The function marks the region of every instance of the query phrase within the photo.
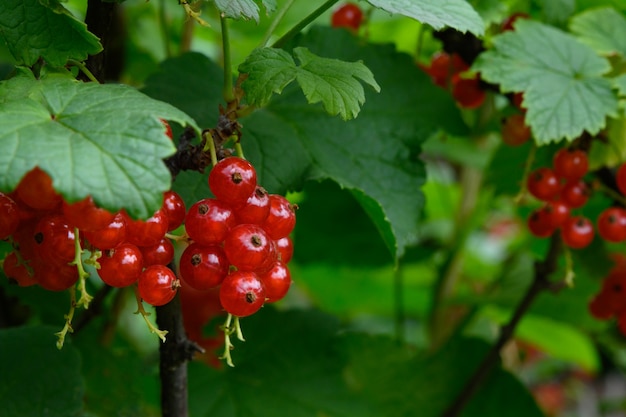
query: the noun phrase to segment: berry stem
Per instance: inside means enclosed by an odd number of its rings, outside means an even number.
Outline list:
[[[328,0],[314,11],[299,22],[291,29],[279,39],[270,46],[276,48],[281,48],[290,40],[296,35],[302,31],[305,27],[316,19],[327,10],[333,6],[339,0]]]
[[[597,186],[599,190],[607,195],[612,199],[618,202],[623,206],[626,207],[626,198],[621,194],[605,184],[599,181]]]
[[[240,323],[240,318],[237,316],[235,316],[234,319],[234,324],[235,330],[238,340],[245,342],[245,339],[243,335]]]
[[[72,322],[76,307],[76,296],[75,292],[76,290],[74,286],[69,289],[70,299],[70,308],[69,312],[65,316],[65,322],[64,326],[61,331],[55,333],[58,339],[56,345],[59,350],[63,347],[66,333],[73,333]]]
[[[275,13],[275,16],[267,30],[260,44],[260,47],[266,47],[272,35],[280,22],[296,0],[287,0],[285,4]]]
[[[78,301],[77,306],[81,306],[88,310],[90,301],[94,298],[86,291],[86,280],[89,276],[89,273],[86,272],[83,266],[82,257],[83,251],[80,242],[79,233],[79,229],[75,226],[74,231],[75,240],[74,238],[75,250],[75,257],[71,264],[76,265],[78,272],[79,277],[77,287],[80,293],[80,297]]]
[[[230,37],[227,19],[224,14],[220,14],[220,18],[222,38],[223,57],[224,75],[223,97],[227,104],[235,101],[235,96],[233,90],[233,78],[231,57],[230,48]]]
[[[235,147],[236,155],[242,159],[246,159],[244,155],[243,149],[239,140],[236,140],[234,146],[235,144]]]
[[[537,148],[536,144],[533,142],[524,166],[524,169],[522,178],[519,192],[514,198],[514,202],[517,206],[521,203],[527,192],[527,180],[531,172],[535,157]]]
[[[167,330],[161,330],[150,321],[148,317],[151,314],[144,309],[143,302],[139,294],[137,285],[134,285],[134,291],[136,299],[137,305],[137,310],[134,314],[141,314],[151,332],[156,334],[165,344],[166,340],[166,336],[168,332]]]
[[[574,287],[574,283],[575,273],[573,267],[573,262],[571,250],[565,244],[563,249],[565,262],[565,277],[563,278],[563,282],[566,286],[570,288]]]
[[[224,352],[220,359],[224,359],[229,367],[234,367],[234,364],[232,360],[231,351],[235,348],[231,342],[230,336],[237,330],[233,326],[233,316],[235,319],[235,327],[239,327],[238,322],[238,318],[229,313],[224,323],[221,328],[224,333]]]
[[[201,13],[199,12],[194,11],[187,1],[183,0],[180,0],[178,3],[182,5],[185,12],[189,18],[194,20],[199,24],[202,26],[209,27],[210,25],[204,20],[200,17]]]
[[[205,141],[205,145],[203,151],[209,150],[211,159],[212,166],[216,165],[218,161],[217,159],[217,155],[214,141],[210,130],[206,130],[208,131],[203,132],[203,137]]]

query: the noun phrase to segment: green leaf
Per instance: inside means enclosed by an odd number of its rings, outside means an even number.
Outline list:
[[[64,66],[69,59],[85,60],[89,54],[93,55],[101,51],[102,47],[97,37],[88,31],[85,24],[77,20],[56,0],[5,0],[0,3],[0,35],[8,45],[9,49],[20,65],[33,66],[41,56],[49,65],[59,67]]]
[[[556,25],[560,25],[564,24],[571,15],[575,12],[576,8],[576,0],[544,0],[542,5],[545,18],[546,22],[551,23]]]
[[[216,0],[215,3],[218,9],[228,17],[236,19],[254,19],[258,24],[259,20],[259,7],[254,0]],[[276,0],[262,0],[261,3],[265,8],[268,14],[276,9]]]
[[[570,30],[577,35],[582,42],[588,45],[597,52],[604,55],[619,54],[626,57],[626,19],[623,15],[612,8],[601,8],[586,11],[575,16],[570,23]]]
[[[542,145],[552,142],[558,142],[563,138],[571,141],[585,131],[594,134],[604,127],[606,116],[616,114],[618,102],[609,80],[601,77],[611,69],[608,60],[598,56],[590,47],[581,43],[572,36],[554,28],[529,20],[522,20],[515,24],[517,29],[493,38],[494,49],[481,54],[473,67],[476,71],[480,71],[484,79],[490,82],[500,84],[502,92],[524,92],[524,104],[528,110],[526,119],[533,132],[537,144]]]
[[[485,30],[484,23],[478,14],[466,0],[368,0],[372,5],[392,13],[406,16],[427,24],[438,30],[448,26],[462,32],[471,32],[477,35],[482,35]]]
[[[323,58],[315,55],[305,48],[297,47],[292,51],[299,62],[297,67],[291,56],[283,50],[272,48],[256,49],[239,68],[240,72],[248,75],[242,86],[246,92],[246,97],[249,102],[258,106],[263,106],[267,104],[274,93],[281,93],[287,85],[296,79],[301,87],[308,102],[312,104],[322,102],[327,112],[332,115],[340,115],[345,121],[356,117],[365,101],[365,93],[360,81],[366,83],[379,93],[380,87],[376,82],[372,73],[362,62],[346,62],[336,59]]]
[[[59,330],[51,327],[39,326],[37,327],[20,327],[0,330],[0,367],[4,376],[0,381],[0,401],[3,417],[45,416],[54,417],[82,417],[84,384],[80,373],[81,359],[77,350],[68,342],[60,351],[56,347],[56,338],[54,333]]]
[[[97,204],[113,212],[125,207],[130,216],[148,218],[162,205],[162,193],[170,187],[170,174],[162,160],[176,151],[158,118],[190,125],[197,129],[195,122],[185,114],[168,104],[154,100],[127,86],[108,84],[81,83],[67,78],[52,77],[39,81],[33,81],[25,99],[24,81],[18,78],[3,82],[2,89],[10,94],[14,87],[19,94],[0,104],[0,176],[0,190],[11,191],[29,170],[37,166],[51,175],[55,189],[69,201],[76,201],[91,194]]]

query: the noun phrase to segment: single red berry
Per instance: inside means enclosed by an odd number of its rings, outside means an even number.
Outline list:
[[[433,55],[429,66],[424,68],[424,71],[431,76],[433,83],[447,90],[450,79],[454,75],[469,69],[469,65],[463,61],[463,60],[457,53],[449,54],[444,51],[439,51]]]
[[[230,263],[238,269],[245,271],[255,271],[261,269],[270,267],[273,263],[277,255],[272,241],[265,231],[261,226],[249,224],[243,224],[233,227],[224,241],[224,251]]]
[[[16,189],[16,192],[20,199],[28,206],[37,210],[50,210],[54,209],[60,205],[62,200],[62,196],[54,190],[50,176],[44,171],[37,167],[35,167],[22,178]]]
[[[626,240],[626,210],[619,207],[611,207],[604,210],[599,216],[597,220],[598,233],[604,240],[611,242],[621,242]]]
[[[21,220],[17,203],[4,193],[0,193],[0,240],[6,239],[17,230]]]
[[[229,206],[225,203],[219,200],[213,199],[202,199],[190,207],[185,219],[185,228],[188,235],[194,242],[204,245],[220,244],[225,238],[229,230],[236,224],[235,215]]]
[[[518,114],[513,114],[503,120],[501,131],[502,141],[509,146],[518,146],[527,142],[531,136],[530,128],[525,123],[525,119],[524,115]]]
[[[156,245],[163,237],[166,234],[168,226],[168,220],[163,211],[159,209],[149,218],[145,220],[134,220],[127,216],[126,240],[129,242],[138,246],[149,246]]]
[[[550,236],[554,232],[556,228],[552,224],[549,213],[543,207],[532,212],[529,217],[527,223],[529,229],[532,234],[537,237],[544,238]]]
[[[33,263],[34,275],[39,285],[43,288],[49,291],[61,291],[66,290],[73,286],[77,282],[79,277],[77,267],[74,265],[65,264],[55,265],[39,262]]]
[[[180,268],[180,276],[185,283],[197,290],[207,290],[217,287],[224,279],[229,271],[229,262],[222,248],[216,245],[205,246],[195,243],[193,243],[186,248],[182,254],[179,262]]]
[[[168,136],[170,140],[173,140],[173,135],[171,127],[169,123],[164,119],[159,119],[164,126],[165,128],[165,132],[166,136]]]
[[[353,3],[346,3],[333,12],[331,19],[331,26],[335,28],[344,27],[357,32],[363,21],[363,14],[359,6]]]
[[[244,205],[248,199],[253,193],[257,185],[257,176],[256,171],[250,162],[244,159],[237,157],[227,157],[218,162],[211,171],[208,178],[209,187],[217,199],[235,207]]]
[[[248,199],[245,205],[239,208],[235,212],[236,221],[240,224],[262,224],[269,214],[270,208],[270,202],[269,195],[265,189],[259,186],[257,186],[255,190]]]
[[[548,215],[547,219],[551,227],[555,229],[561,227],[570,216],[570,207],[562,201],[554,201],[546,203],[543,209]]]
[[[606,309],[609,310],[612,314],[616,314],[626,309],[626,271],[620,270],[613,268],[608,275],[603,281],[601,291],[598,295],[602,298],[603,303],[606,304]]]
[[[140,275],[138,279],[138,290],[141,298],[146,302],[154,306],[159,306],[164,305],[171,301],[175,296],[180,284],[173,271],[166,266],[160,265],[153,265],[146,268]]]
[[[63,204],[63,213],[70,224],[78,228],[82,231],[93,231],[105,228],[113,221],[115,214],[96,206],[91,196],[89,196],[84,199],[75,203],[70,204],[64,201]]]
[[[266,300],[269,303],[278,301],[286,295],[291,285],[292,281],[289,269],[283,262],[277,261],[268,272],[258,275],[264,287]]]
[[[175,253],[174,247],[171,241],[164,236],[156,245],[139,247],[143,258],[143,266],[145,267],[153,265],[168,265],[173,260]]]
[[[293,243],[290,237],[284,237],[275,241],[276,249],[278,253],[278,259],[284,263],[284,264],[288,264],[292,258],[293,254]]]
[[[167,231],[171,231],[182,225],[186,215],[186,209],[185,204],[181,196],[174,191],[171,190],[164,193],[164,202],[161,210],[166,215],[168,222]]]
[[[568,181],[562,188],[560,195],[560,200],[566,204],[572,209],[583,207],[587,202],[589,198],[590,192],[588,187],[585,182],[579,180],[577,181]]]
[[[111,249],[120,244],[126,240],[126,218],[128,217],[118,212],[113,218],[113,220],[105,227],[101,229],[93,231],[85,231],[83,234],[84,238],[88,240],[91,245],[96,248],[102,250]]]
[[[220,301],[225,310],[229,313],[235,316],[242,317],[248,316],[258,311],[263,305],[265,301],[265,294],[263,285],[258,277],[254,272],[246,271],[236,271],[225,278],[220,287]]]
[[[268,216],[263,224],[263,227],[271,239],[277,240],[287,236],[291,233],[295,226],[296,221],[295,212],[296,206],[292,205],[285,197],[275,194],[269,195],[270,203],[270,211]]]
[[[561,188],[559,180],[555,173],[550,168],[542,167],[530,173],[530,174],[527,180],[527,189],[533,196],[540,200],[549,201],[555,198],[558,194]]]
[[[5,258],[2,265],[4,273],[8,279],[16,282],[19,286],[24,287],[31,286],[37,284],[37,279],[32,276],[26,265],[20,262],[16,253],[17,252],[10,252]]]
[[[65,217],[61,215],[48,215],[41,218],[34,231],[35,250],[40,258],[46,263],[53,265],[63,265],[73,261],[76,253],[74,228],[70,226]]]
[[[622,163],[617,170],[616,175],[616,180],[618,188],[623,195],[626,195],[626,163]]]
[[[100,267],[97,272],[103,282],[114,287],[126,287],[136,282],[143,269],[143,257],[139,248],[133,244],[127,243],[123,243],[114,248],[103,251],[102,255],[98,260]]]
[[[19,251],[21,258],[27,262],[32,260],[39,259],[38,250],[38,245],[35,240],[35,231],[39,223],[39,219],[35,218],[26,221],[22,221],[16,231],[12,236],[12,244],[15,250]]]
[[[570,181],[576,181],[582,179],[586,174],[588,170],[588,158],[586,153],[580,150],[576,150],[568,148],[563,148],[556,152],[553,159],[553,166],[555,174],[560,177]]]
[[[602,292],[598,294],[589,302],[588,307],[590,314],[597,319],[603,320],[607,320],[612,318],[615,312],[610,309],[609,296]],[[626,302],[626,299],[623,301]]]
[[[527,19],[530,17],[527,13],[521,12],[516,12],[509,16],[506,20],[502,22],[501,26],[501,30],[502,32],[509,31],[513,31],[514,29],[514,23],[519,19]]]
[[[594,231],[592,223],[588,218],[581,216],[576,216],[568,219],[561,228],[561,236],[565,244],[571,248],[576,249],[580,249],[586,247],[592,242],[594,235]]]
[[[453,75],[451,80],[452,84],[452,95],[455,100],[462,108],[473,109],[480,107],[484,102],[486,95],[485,91],[481,88],[479,76],[477,75],[471,78],[465,78],[460,76],[460,74]]]

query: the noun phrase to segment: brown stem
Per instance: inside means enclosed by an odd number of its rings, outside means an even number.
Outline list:
[[[442,415],[442,417],[454,417],[458,416],[484,381],[493,368],[497,363],[499,359],[501,350],[510,340],[513,336],[516,328],[522,318],[538,295],[543,291],[552,289],[553,287],[548,277],[557,270],[557,261],[562,248],[562,243],[559,235],[556,232],[551,239],[547,255],[543,261],[535,263],[534,274],[533,281],[521,300],[508,323],[501,328],[499,337],[496,342],[491,348],[474,373],[466,383],[462,390],[449,407]]]
[[[88,30],[99,38],[104,50],[95,55],[89,57],[86,63],[87,67],[98,80],[102,81],[119,79],[124,63],[124,42],[126,34],[124,21],[122,14],[122,9],[117,2],[108,2],[101,0],[89,0],[88,2],[85,20]]]

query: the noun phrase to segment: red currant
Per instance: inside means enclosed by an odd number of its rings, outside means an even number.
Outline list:
[[[460,74],[453,75],[451,80],[452,84],[452,95],[461,108],[472,109],[480,107],[484,102],[486,95],[485,91],[481,87],[479,77],[477,76],[470,78],[464,78],[460,76]]]
[[[33,264],[36,279],[39,285],[43,288],[49,291],[61,291],[66,290],[73,286],[78,280],[78,270],[76,266],[66,264],[52,265],[39,262]]]
[[[105,228],[113,221],[115,214],[96,206],[91,196],[88,197],[78,202],[70,204],[64,201],[63,204],[63,213],[70,224],[78,228],[82,231],[93,231]]]
[[[16,193],[23,202],[30,207],[39,210],[53,210],[61,204],[62,198],[54,189],[52,185],[52,180],[46,172],[37,167],[35,167],[22,178],[16,189]]]
[[[432,56],[430,66],[423,69],[431,76],[433,83],[445,89],[448,87],[448,82],[453,75],[467,70],[469,67],[457,53],[449,54],[444,51],[439,51]]]
[[[32,276],[25,264],[19,262],[16,252],[10,252],[5,258],[3,264],[3,271],[7,278],[16,282],[19,286],[24,287],[31,286],[37,284],[37,279]]]
[[[583,207],[588,201],[590,192],[588,187],[585,182],[579,180],[577,181],[568,181],[563,187],[560,193],[560,199],[572,209]]]
[[[86,231],[82,234],[89,242],[94,247],[101,250],[111,249],[120,244],[126,240],[126,217],[120,213],[117,213],[109,224],[103,228],[92,232],[90,231]]]
[[[292,205],[285,197],[275,194],[269,195],[270,203],[270,211],[268,216],[263,224],[263,227],[271,239],[276,240],[288,236],[295,226],[296,221],[295,212],[296,206]]]
[[[289,269],[287,267],[283,262],[277,261],[269,271],[261,275],[260,274],[260,279],[263,284],[265,291],[266,301],[270,303],[275,302],[283,298],[287,293],[291,285],[292,281]]]
[[[619,207],[611,207],[604,210],[599,216],[597,220],[598,234],[604,239],[610,242],[620,242],[626,240],[626,210]]]
[[[353,3],[346,3],[335,11],[332,15],[331,20],[331,26],[335,28],[344,27],[352,30],[357,31],[361,25],[363,21],[363,14],[359,6]]]
[[[589,311],[593,317],[597,319],[604,320],[610,319],[614,315],[614,311],[610,307],[609,296],[603,292],[601,292],[594,297],[588,305]],[[626,300],[622,301],[626,302]]]
[[[524,115],[518,114],[513,114],[504,119],[503,122],[501,131],[502,141],[509,146],[517,146],[521,145],[529,140],[531,136],[530,128],[525,123],[525,119]]]
[[[610,312],[615,313],[625,310],[626,304],[626,273],[623,271],[613,269],[604,280],[600,294],[602,301],[606,303],[606,307]]]
[[[127,232],[126,237],[127,241],[138,246],[149,246],[156,245],[163,237],[166,234],[168,226],[168,219],[162,210],[157,210],[151,217],[146,220],[134,220],[127,216]]]
[[[618,188],[623,195],[626,195],[626,163],[622,163],[619,167],[616,173],[616,180]]]
[[[138,247],[129,243],[124,243],[112,249],[105,250],[102,255],[98,260],[100,267],[98,274],[104,283],[114,287],[126,287],[136,282],[143,269],[143,259],[142,254]]]
[[[254,272],[244,271],[236,271],[225,278],[220,287],[220,301],[225,310],[231,314],[240,317],[248,316],[258,311],[263,305],[265,301],[265,294],[263,285],[258,277]]]
[[[284,263],[284,264],[288,264],[292,258],[293,254],[293,243],[290,237],[284,237],[275,241],[276,248],[278,252],[278,259]]]
[[[188,235],[192,240],[200,244],[205,245],[219,244],[224,240],[228,232],[236,223],[234,214],[228,205],[219,200],[213,199],[203,199],[191,206],[185,218],[185,228]]]
[[[71,227],[63,215],[49,215],[43,217],[37,225],[34,231],[34,236],[35,246],[38,256],[45,262],[54,265],[63,265],[73,261],[76,253],[74,228]]]
[[[246,271],[255,271],[272,265],[276,257],[275,249],[271,240],[262,227],[250,224],[244,224],[233,227],[224,241],[224,251],[230,263],[238,269]]]
[[[168,238],[163,237],[156,245],[139,247],[143,258],[143,266],[145,267],[153,265],[168,265],[173,260],[175,252],[173,244]]]
[[[543,210],[545,210],[548,216],[547,218],[549,223],[551,227],[555,229],[561,227],[570,216],[570,207],[562,201],[558,201],[547,202]]]
[[[174,191],[171,190],[164,193],[164,201],[162,209],[167,218],[168,222],[167,231],[171,231],[181,226],[185,218],[186,212],[185,204],[181,196]]]
[[[253,193],[257,185],[257,175],[255,170],[251,163],[244,159],[237,157],[227,157],[218,162],[211,171],[208,179],[209,187],[217,199],[235,207],[244,205],[248,199]]]
[[[16,231],[20,223],[20,218],[19,209],[17,203],[7,195],[0,193],[0,240],[6,239]]]
[[[221,247],[215,245],[207,246],[200,245],[196,243],[192,243],[183,252],[180,259],[180,275],[184,282],[196,290],[206,290],[219,286],[229,272],[229,263],[224,251]]]
[[[527,187],[529,192],[535,197],[540,200],[549,201],[558,195],[561,188],[559,180],[555,173],[549,168],[543,167],[531,172],[527,180]]]
[[[153,265],[146,268],[140,275],[138,279],[138,290],[141,298],[146,302],[154,306],[159,306],[164,305],[171,301],[175,296],[180,284],[173,271],[166,266],[160,265]]]
[[[572,181],[577,181],[584,177],[588,170],[588,159],[586,153],[580,150],[575,150],[567,148],[562,148],[554,155],[553,164],[554,171],[557,176]]]
[[[528,219],[527,225],[530,231],[533,235],[537,237],[544,238],[550,236],[555,231],[555,227],[553,226],[550,218],[550,214],[544,208],[536,210],[532,212]]]
[[[270,202],[269,195],[266,190],[258,185],[255,190],[248,199],[245,205],[235,211],[235,215],[238,223],[243,224],[262,224],[268,216],[270,209]]]
[[[576,216],[568,219],[561,228],[561,237],[566,245],[574,249],[580,249],[586,247],[592,242],[594,235],[594,231],[592,223],[588,218],[581,216]]]

